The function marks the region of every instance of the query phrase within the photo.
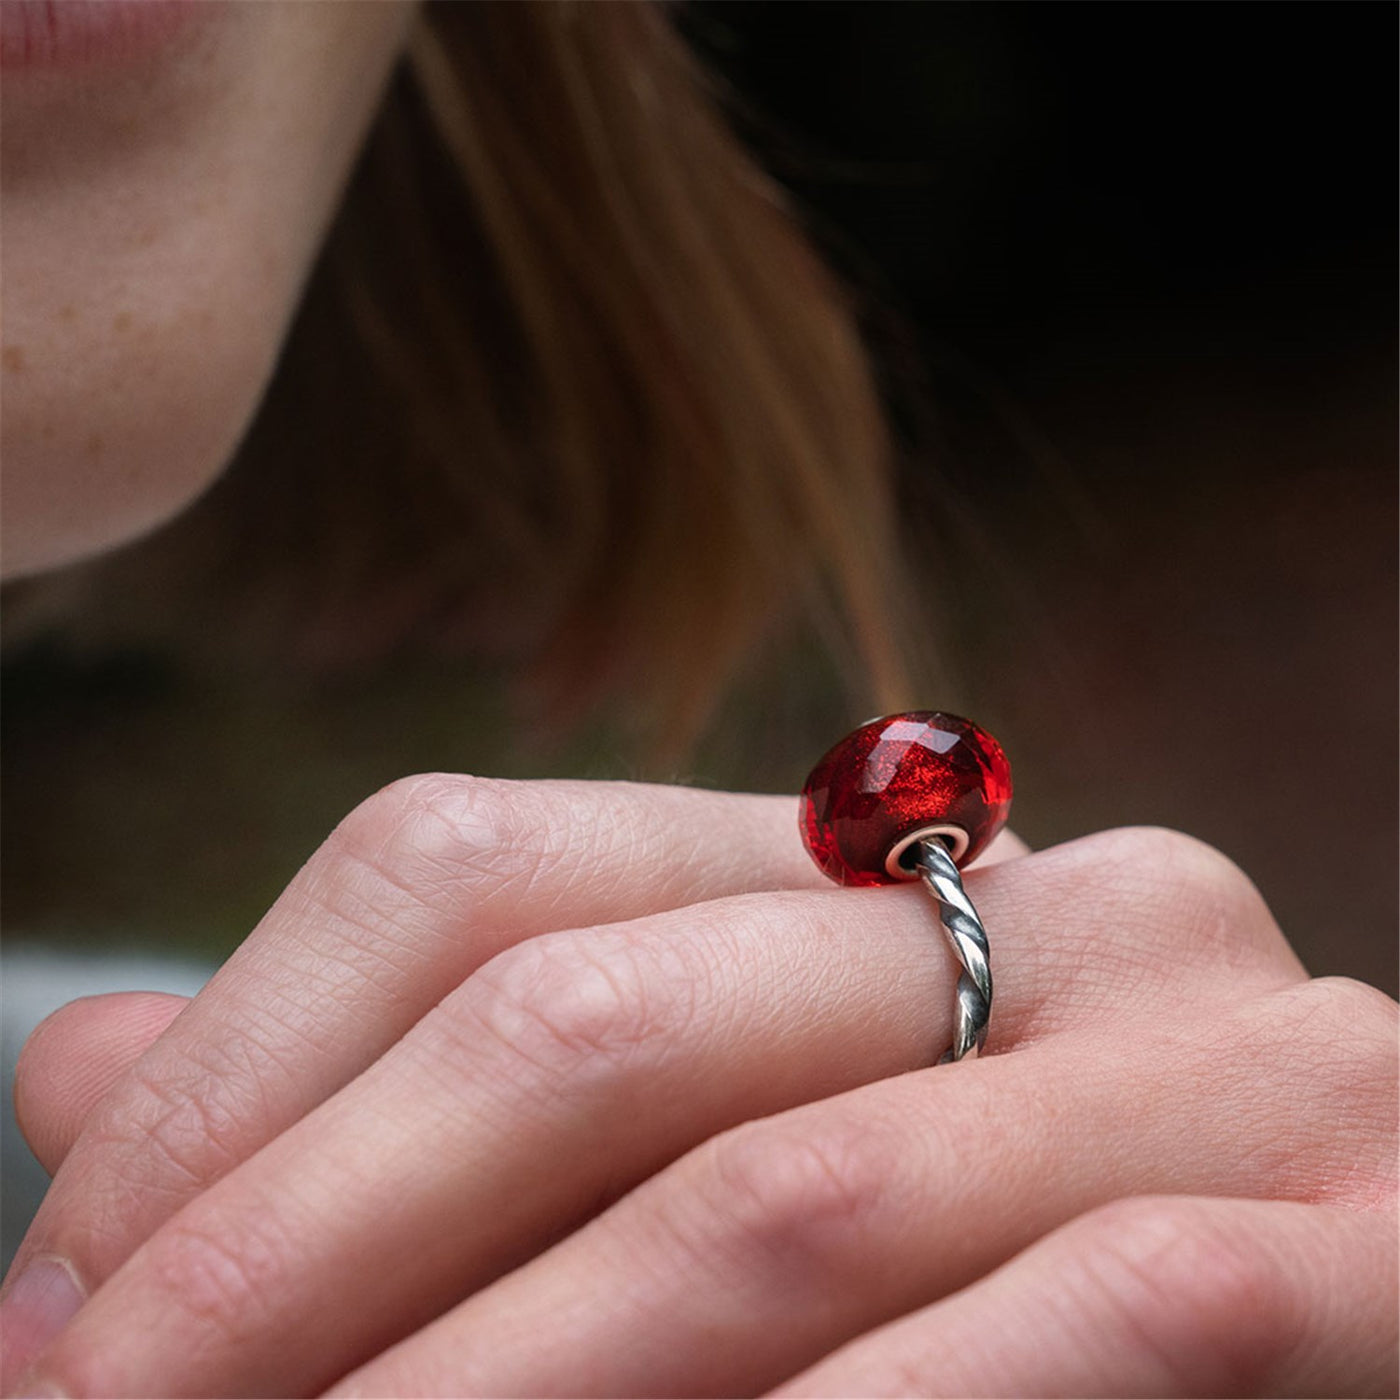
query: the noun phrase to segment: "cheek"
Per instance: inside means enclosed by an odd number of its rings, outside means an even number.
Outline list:
[[[270,252],[261,258],[245,239],[218,238],[216,230],[185,225],[178,248],[159,258],[159,277],[101,279],[71,275],[61,266],[30,267],[19,306],[7,308],[0,445],[4,466],[0,537],[7,576],[61,564],[146,532],[179,510],[207,485],[230,457],[263,391],[293,294],[292,279]]]
[[[3,248],[6,303],[0,374],[3,487],[0,540],[7,577],[61,564],[147,532],[191,502],[227,463],[261,399],[311,261],[401,40],[406,8],[388,5],[244,5],[230,7],[202,50],[144,90],[114,87],[108,105],[11,90],[5,93]]]

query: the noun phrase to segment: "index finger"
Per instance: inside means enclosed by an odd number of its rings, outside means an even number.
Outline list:
[[[71,1149],[88,1117],[137,1060],[167,1028],[191,998],[161,994],[116,992],[81,998],[57,1010],[29,1037],[15,1074],[15,1110],[29,1146],[52,1177]],[[1029,854],[1029,847],[1010,831],[1003,831],[970,868],[981,869]]]
[[[395,783],[357,808],[312,857],[241,948],[93,1113],[63,1164],[7,1279],[4,1312],[20,1316],[13,1282],[37,1255],[63,1259],[88,1291],[109,1276],[148,1235],[186,1202],[357,1076],[453,988],[503,948],[548,931],[622,921],[724,895],[825,884],[801,848],[791,798],[747,796],[626,783],[518,782],[430,774]],[[21,1367],[43,1338],[6,1333],[6,1367]]]

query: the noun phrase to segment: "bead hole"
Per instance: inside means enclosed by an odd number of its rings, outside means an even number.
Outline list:
[[[940,832],[922,837],[919,841],[912,842],[900,855],[898,861],[900,868],[911,874],[917,874],[919,846],[926,840],[933,840],[951,855],[955,845],[949,837]]]

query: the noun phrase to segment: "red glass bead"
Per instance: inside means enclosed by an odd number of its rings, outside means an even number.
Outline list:
[[[839,884],[861,886],[895,882],[885,863],[901,839],[925,826],[947,824],[966,831],[969,845],[957,861],[961,866],[976,857],[1005,823],[1012,800],[1011,768],[998,741],[971,721],[941,712],[918,711],[892,715],[868,723],[838,742],[816,765],[802,791],[800,818],[806,847],[822,871]]]

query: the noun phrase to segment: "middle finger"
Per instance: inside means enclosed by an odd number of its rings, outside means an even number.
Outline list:
[[[450,991],[503,948],[549,931],[638,918],[662,909],[741,892],[816,884],[821,878],[797,845],[791,801],[622,783],[505,782],[438,774],[400,780],[361,804],[313,855],[244,944],[108,1096],[66,1158],[21,1248],[17,1268],[36,1255],[63,1256],[90,1288],[102,1282],[176,1209],[354,1079]]]

